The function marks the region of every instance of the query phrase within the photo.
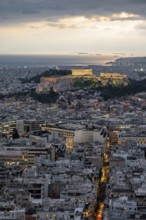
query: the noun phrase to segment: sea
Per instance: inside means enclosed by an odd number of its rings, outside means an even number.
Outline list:
[[[114,56],[110,55],[102,55],[98,54],[94,55],[87,55],[82,54],[78,55],[0,55],[0,67],[44,67],[48,67],[67,66],[78,66],[97,65],[106,65],[106,63],[114,61],[116,59]]]

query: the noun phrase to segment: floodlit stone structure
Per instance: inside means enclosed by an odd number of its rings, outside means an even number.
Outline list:
[[[75,76],[82,76],[89,75],[93,75],[93,70],[91,69],[73,69],[72,71],[72,75]]]
[[[127,86],[128,84],[128,79],[127,75],[123,74],[115,73],[100,73],[100,75],[98,76],[94,74],[92,69],[73,69],[72,71],[72,75],[64,76],[46,77],[41,77],[40,82],[36,90],[37,93],[41,93],[46,92],[50,90],[50,88],[53,88],[55,92],[56,91],[63,91],[71,89],[71,88],[74,89],[74,84],[76,81],[81,79],[81,80],[85,81],[92,80],[98,83],[100,82],[103,86],[110,84],[112,84],[116,86],[121,85]]]

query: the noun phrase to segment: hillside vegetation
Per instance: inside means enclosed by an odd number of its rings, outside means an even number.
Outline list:
[[[51,69],[49,70],[44,72],[36,76],[32,77],[28,79],[23,79],[21,80],[23,84],[24,83],[28,83],[32,82],[39,83],[42,76],[43,77],[58,76],[64,76],[71,75],[71,71],[69,70],[61,70]]]

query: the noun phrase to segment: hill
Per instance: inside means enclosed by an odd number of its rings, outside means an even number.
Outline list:
[[[24,83],[28,83],[32,82],[39,83],[42,76],[43,77],[58,76],[64,76],[71,75],[71,71],[69,70],[61,70],[51,69],[49,70],[44,72],[38,75],[28,79],[22,79],[21,82]]]
[[[129,95],[133,95],[140,92],[146,92],[146,79],[139,81],[134,80],[130,79],[129,80],[129,84],[126,86],[120,86],[116,87],[112,85],[110,85],[103,87],[98,88],[99,91],[101,91],[101,94],[106,100],[112,98],[120,97]]]

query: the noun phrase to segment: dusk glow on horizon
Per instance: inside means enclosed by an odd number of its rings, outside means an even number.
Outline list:
[[[142,46],[146,44],[145,34],[146,34],[145,16],[146,4],[144,1],[130,0],[119,1],[115,0],[103,0],[105,1],[93,0],[90,1],[84,0],[21,0],[23,1],[13,0],[13,5],[11,0],[4,0],[0,2],[0,54],[55,54],[79,52],[111,53],[113,52],[138,53],[144,53],[146,49]]]

